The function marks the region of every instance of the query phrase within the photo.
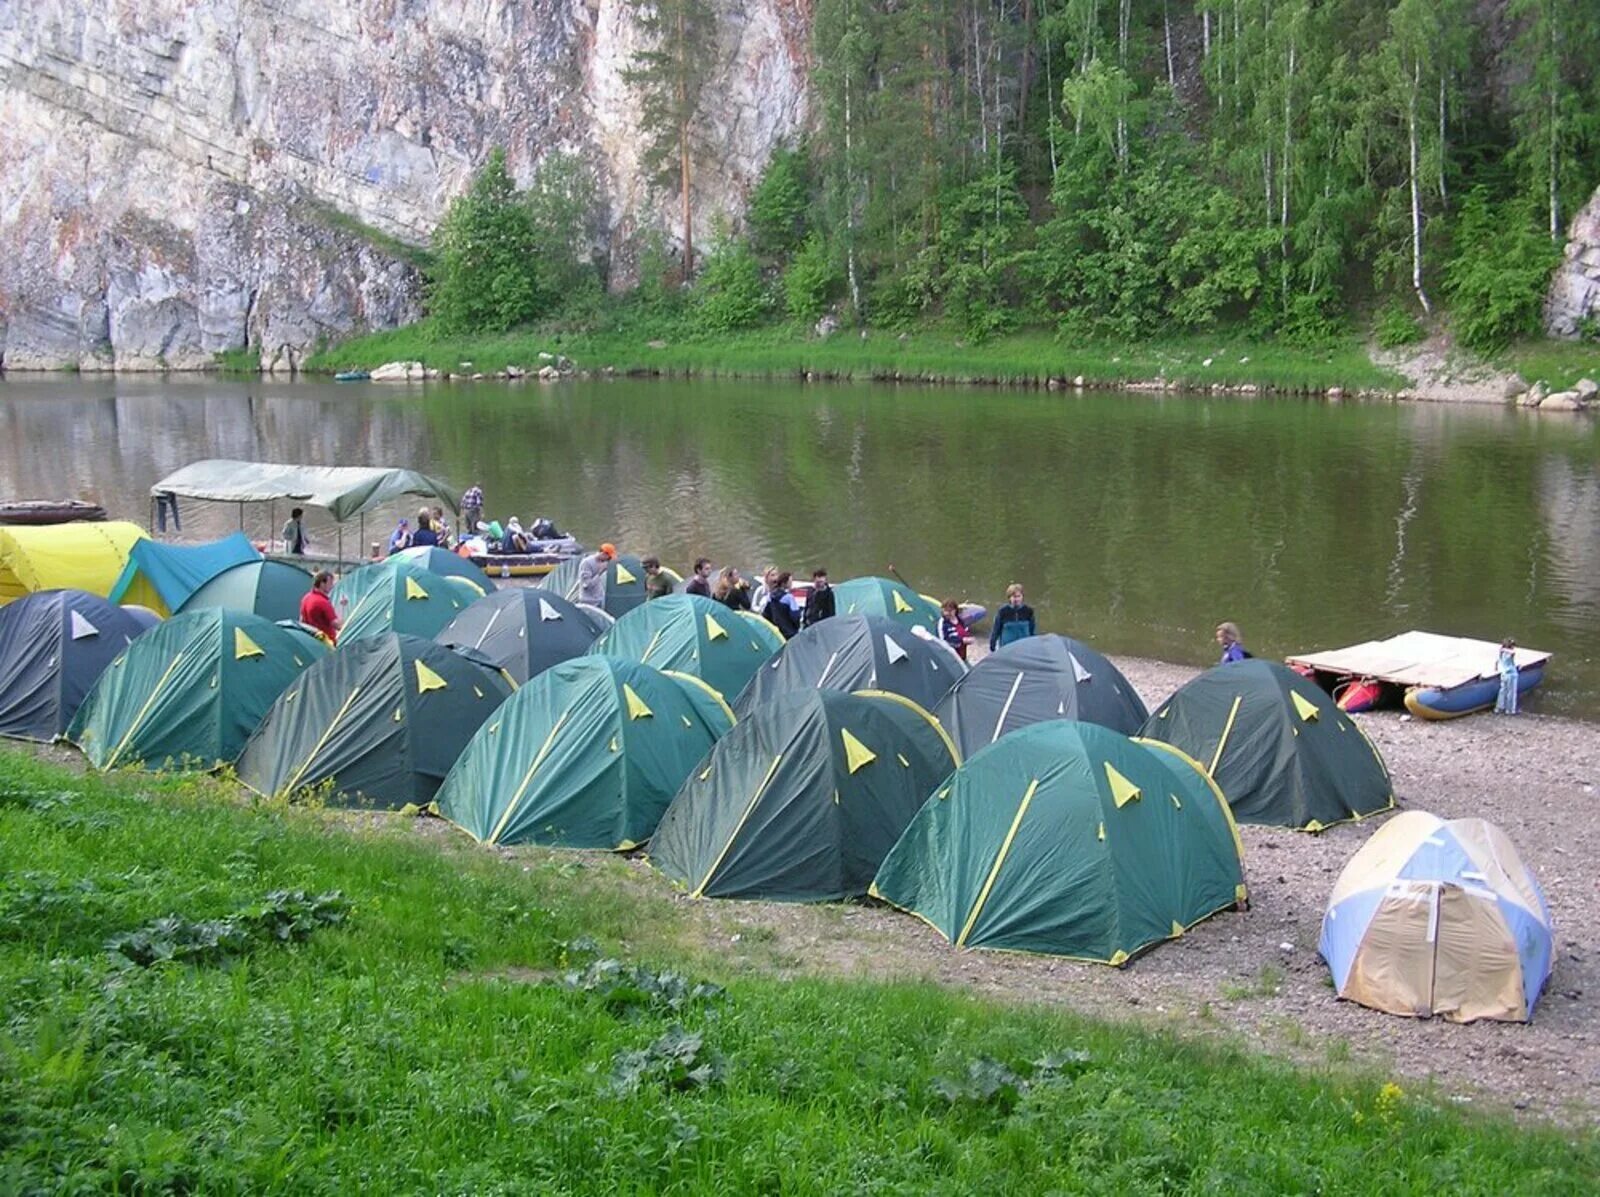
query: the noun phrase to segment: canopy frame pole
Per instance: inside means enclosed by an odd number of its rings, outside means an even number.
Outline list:
[[[361,511],[359,518],[359,532],[360,540],[359,551],[365,552],[367,547],[367,535],[365,529],[365,512]]]
[[[267,542],[269,553],[273,542],[273,534],[272,530],[277,527],[275,520],[275,500],[269,500],[269,518]]]
[[[244,502],[240,501],[238,504],[239,522],[239,528],[242,532],[244,528]]]

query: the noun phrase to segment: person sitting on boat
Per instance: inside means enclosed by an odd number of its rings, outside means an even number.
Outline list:
[[[528,550],[528,538],[518,518],[513,516],[508,521],[505,528],[500,551],[505,555],[516,555],[525,554]]]
[[[1514,715],[1518,714],[1518,699],[1519,669],[1515,659],[1516,641],[1508,637],[1502,641],[1497,657],[1497,670],[1499,677],[1499,688],[1494,709],[1495,713]]]
[[[283,527],[281,536],[285,553],[293,555],[305,555],[307,544],[303,522],[303,508],[295,507]]]
[[[801,630],[801,613],[798,603],[790,592],[789,585],[792,575],[786,571],[776,573],[768,589],[768,596],[761,610],[762,616],[776,627],[785,640],[791,639]]]
[[[484,497],[481,485],[475,483],[463,494],[460,506],[463,528],[471,530],[477,529],[482,518]]]
[[[967,660],[968,646],[972,638],[970,631],[960,615],[959,604],[951,598],[942,604],[938,632],[940,639],[951,647],[961,659]]]
[[[646,601],[665,597],[673,593],[673,583],[671,577],[663,571],[658,556],[647,556],[641,562],[645,575],[645,589]]]
[[[608,542],[601,544],[596,552],[583,558],[579,570],[579,585],[578,602],[595,607],[603,607],[606,591],[607,575],[612,562],[618,554],[614,545]]]
[[[709,579],[711,561],[705,557],[695,559],[691,576],[685,584],[685,593],[700,595],[706,597],[717,597],[713,592]],[[736,577],[736,572],[726,568],[723,572],[724,578],[731,572]]]
[[[528,534],[534,541],[545,541],[563,539],[565,534],[561,532],[552,520],[543,516],[539,516],[531,520],[528,529]]]
[[[1243,646],[1239,629],[1236,624],[1230,621],[1225,621],[1216,626],[1214,635],[1216,642],[1223,648],[1219,664],[1227,664],[1250,659],[1251,655]]]
[[[996,614],[990,637],[989,646],[991,652],[1008,644],[1037,634],[1037,626],[1033,609],[1024,602],[1024,591],[1021,584],[1013,583],[1006,590],[1007,601]]]
[[[736,568],[729,566],[721,570],[717,581],[710,594],[713,599],[736,611],[751,611],[750,588]]]
[[[323,569],[315,575],[310,591],[302,598],[299,611],[299,621],[313,630],[331,646],[336,644],[341,621],[329,597],[334,581],[332,573]]]
[[[803,612],[802,627],[809,627],[835,615],[836,611],[836,598],[829,582],[827,571],[821,568],[813,570],[811,591]]]
[[[419,514],[417,520],[417,527],[411,538],[411,547],[438,547],[439,539],[431,524],[431,514],[424,508]]]
[[[409,522],[406,518],[401,517],[388,542],[388,554],[392,555],[410,547],[412,543],[412,535]]]

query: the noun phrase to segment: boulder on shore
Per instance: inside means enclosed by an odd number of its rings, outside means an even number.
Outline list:
[[[395,361],[381,365],[370,373],[370,380],[374,382],[400,382],[421,381],[430,376],[430,372],[421,361]]]
[[[1538,406],[1539,411],[1581,411],[1585,409],[1585,404],[1576,391],[1565,391],[1552,394],[1543,399]]]

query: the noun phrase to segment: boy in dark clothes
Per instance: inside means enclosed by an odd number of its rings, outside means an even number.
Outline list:
[[[836,614],[836,599],[829,583],[826,569],[819,568],[813,571],[812,589],[803,612],[802,627],[809,627]]]
[[[1035,635],[1037,630],[1034,612],[1024,601],[1023,586],[1014,583],[1007,588],[1007,604],[1001,607],[995,617],[989,644],[990,652],[1020,639]]]

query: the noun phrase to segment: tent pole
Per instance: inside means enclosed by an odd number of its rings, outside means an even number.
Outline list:
[[[244,504],[242,500],[238,505],[239,515],[239,529],[242,531],[244,527]]]

